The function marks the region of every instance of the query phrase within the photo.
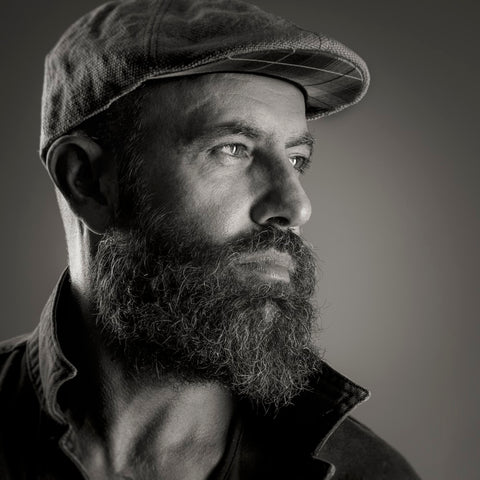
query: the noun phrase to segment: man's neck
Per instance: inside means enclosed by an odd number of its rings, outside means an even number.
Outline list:
[[[75,340],[76,346],[73,360],[79,371],[77,378],[71,384],[63,398],[65,407],[74,426],[75,435],[83,446],[85,467],[92,479],[123,477],[148,480],[152,478],[194,480],[206,479],[221,459],[226,447],[234,408],[234,401],[229,391],[216,383],[188,383],[152,375],[143,377],[134,375],[121,359],[114,358],[100,342],[94,321],[86,308],[86,303],[80,304]]]
[[[109,421],[105,453],[108,466],[111,471],[128,477],[149,479],[147,472],[156,472],[160,478],[171,479],[205,479],[219,462],[226,447],[229,427],[232,415],[233,403],[229,394],[222,388],[216,385],[175,385],[166,385],[138,387],[135,393],[126,389],[118,389],[114,406],[106,415]]]

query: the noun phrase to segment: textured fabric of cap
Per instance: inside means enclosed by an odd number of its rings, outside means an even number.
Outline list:
[[[368,89],[369,75],[365,62],[355,53],[340,43],[323,35],[303,30],[290,22],[266,12],[253,5],[235,0],[126,0],[107,3],[81,18],[69,28],[46,58],[42,106],[42,124],[40,152],[43,159],[52,142],[89,118],[106,109],[115,101],[151,79],[210,72],[242,72],[283,78],[298,85],[305,92],[307,119],[314,119],[337,112],[360,100]]]

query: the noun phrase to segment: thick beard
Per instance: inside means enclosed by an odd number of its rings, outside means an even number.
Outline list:
[[[248,399],[258,406],[277,409],[291,402],[294,396],[307,387],[309,378],[320,366],[320,356],[310,338],[316,311],[311,301],[315,287],[315,264],[312,252],[295,233],[270,227],[219,246],[210,245],[198,235],[168,216],[155,214],[144,208],[142,218],[135,227],[114,229],[106,235],[99,246],[92,273],[98,322],[103,340],[115,356],[127,365],[133,375],[168,377],[190,382],[212,381],[221,383],[239,397]],[[289,253],[296,265],[290,282],[262,282],[254,275],[246,279],[238,276],[235,266],[241,254],[271,249]]]

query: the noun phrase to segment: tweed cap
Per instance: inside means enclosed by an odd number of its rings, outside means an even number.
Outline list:
[[[121,0],[107,3],[82,17],[67,30],[46,58],[42,105],[42,118],[40,152],[43,159],[52,142],[73,129],[89,118],[108,108],[112,103],[151,79],[210,72],[240,72],[271,76],[293,82],[301,88],[305,94],[307,119],[314,119],[337,112],[359,101],[366,92],[369,82],[369,73],[365,63],[358,55],[337,41],[323,35],[304,30],[285,20],[240,0]]]

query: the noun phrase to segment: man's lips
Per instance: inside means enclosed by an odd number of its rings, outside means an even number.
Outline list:
[[[267,280],[273,280],[289,282],[290,280],[290,275],[294,268],[293,260],[288,253],[280,252],[274,249],[270,249],[264,251],[243,255],[239,259],[237,264],[240,269],[250,274],[252,274]]]

